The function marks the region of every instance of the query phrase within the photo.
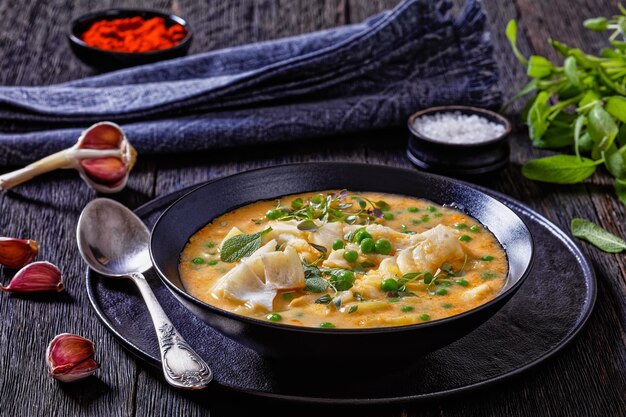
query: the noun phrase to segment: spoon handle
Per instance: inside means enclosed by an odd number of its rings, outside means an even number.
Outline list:
[[[139,289],[149,310],[158,338],[164,374],[168,383],[176,387],[186,389],[203,389],[212,379],[212,371],[199,355],[191,348],[175,328],[160,305],[144,276],[140,273],[133,273],[129,275]]]

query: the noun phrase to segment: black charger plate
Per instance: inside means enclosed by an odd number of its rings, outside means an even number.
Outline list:
[[[526,223],[534,237],[536,258],[530,275],[518,292],[493,318],[470,334],[448,346],[422,357],[412,355],[409,346],[390,346],[388,351],[371,360],[377,362],[384,358],[402,358],[403,366],[369,372],[367,364],[351,362],[348,356],[340,361],[329,358],[328,363],[319,364],[319,373],[299,372],[297,364],[283,364],[266,360],[253,351],[223,336],[193,315],[177,301],[152,270],[146,276],[163,307],[184,337],[207,362],[214,372],[216,387],[256,396],[311,403],[356,404],[388,404],[442,397],[499,382],[512,377],[545,361],[566,346],[582,328],[592,311],[596,294],[596,283],[593,270],[575,243],[551,222],[522,204],[502,194],[476,187],[491,195],[515,211]],[[130,281],[103,279],[88,269],[86,283],[89,298],[100,320],[129,351],[151,365],[160,367],[156,337],[145,306]],[[137,213],[150,228],[167,207],[194,187],[190,187],[159,198],[137,209]]]

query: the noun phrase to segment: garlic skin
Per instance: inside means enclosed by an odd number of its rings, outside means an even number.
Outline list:
[[[67,333],[63,333],[56,336],[49,344],[46,351],[46,356],[48,372],[52,377],[63,382],[73,382],[87,377],[93,374],[100,366],[93,358],[95,354],[95,343],[90,340],[75,334]]]
[[[136,161],[137,154],[119,125],[111,122],[101,122],[93,125],[83,132],[74,146],[46,157],[23,168],[0,176],[0,189],[8,189],[27,181],[41,174],[57,169],[75,169],[86,183],[97,191],[105,193],[113,193],[122,190],[126,185],[128,176]]]
[[[19,269],[33,260],[39,252],[39,244],[33,240],[27,240],[12,238],[0,237],[0,265],[13,269]]]
[[[24,293],[41,292],[49,292],[54,291],[59,292],[63,291],[64,287],[61,271],[52,263],[44,261],[39,261],[27,265],[18,271],[7,286],[0,286],[3,291],[10,292]]]

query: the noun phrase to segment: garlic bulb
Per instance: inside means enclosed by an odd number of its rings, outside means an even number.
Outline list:
[[[136,152],[126,137],[120,126],[111,122],[101,122],[91,126],[83,132],[74,146],[46,157],[23,168],[0,176],[0,189],[8,189],[27,181],[38,175],[57,169],[76,169],[87,184],[99,192],[112,193],[122,190],[125,186],[130,172],[136,161]]]

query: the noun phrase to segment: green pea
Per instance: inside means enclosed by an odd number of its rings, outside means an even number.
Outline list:
[[[494,258],[494,257],[490,255],[486,255],[482,257],[481,260],[485,261],[489,261],[488,262],[493,260]]]
[[[206,243],[206,245],[208,248],[212,248],[215,247],[215,243],[210,241]]]
[[[422,314],[418,317],[423,321],[428,321],[430,320],[430,316],[427,314]]]
[[[266,316],[266,318],[269,320],[275,322],[277,322],[282,320],[282,316],[280,314],[276,313],[271,313]]]
[[[333,250],[338,250],[344,248],[344,244],[343,240],[338,239],[333,242],[332,247]]]
[[[466,224],[462,223],[457,223],[453,226],[457,229],[464,229],[468,227]]]
[[[434,293],[437,295],[438,295],[442,296],[447,294],[448,292],[445,288],[441,288],[439,289]]]
[[[407,210],[408,212],[413,213],[418,212],[419,210],[419,208],[415,207],[409,207]]]
[[[425,215],[421,217],[421,221],[423,222],[427,222],[430,221],[430,217],[429,215]]]
[[[441,286],[448,287],[452,285],[453,284],[449,281],[442,281],[438,284]]]
[[[384,214],[383,217],[386,220],[393,220],[395,217],[393,213],[390,213],[388,212]]]
[[[267,211],[265,215],[266,218],[271,220],[275,220],[281,217],[283,214],[282,210],[278,209],[271,209]]]
[[[460,241],[467,242],[471,241],[473,239],[468,235],[464,235],[460,236],[458,240]]]
[[[390,242],[386,239],[380,239],[375,242],[375,252],[379,254],[385,255],[389,255],[392,249],[392,246]]]
[[[420,221],[416,219],[413,219],[412,221],[411,219],[411,223],[414,225],[416,225],[420,223]]]
[[[336,275],[338,281],[351,283],[354,281],[355,277],[355,273],[349,270],[343,270]]]
[[[437,218],[444,216],[443,215],[443,214],[439,212],[437,212],[432,215]]]
[[[454,282],[456,282],[456,284],[463,286],[467,286],[469,285],[468,281],[467,281],[464,279],[458,279]]]
[[[476,233],[480,233],[481,231],[481,230],[480,226],[476,225],[472,225],[469,229],[471,232]]]
[[[357,231],[354,236],[354,240],[358,243],[361,243],[362,240],[368,238],[372,238],[371,234],[369,234],[366,230],[362,229],[362,230]]]
[[[412,306],[403,306],[399,309],[403,312],[410,312],[414,310],[414,307]]]
[[[393,278],[386,278],[388,279],[384,279],[381,283],[381,289],[386,292],[392,291],[396,291],[398,288],[398,282]]]
[[[197,257],[192,259],[192,263],[197,264],[202,264],[204,263],[204,259],[199,257]]]
[[[334,328],[336,327],[333,323],[329,322],[323,322],[318,326],[321,328]]]
[[[207,263],[207,264],[211,266],[214,266],[218,264],[218,261],[216,260],[212,260]]]
[[[395,297],[393,298],[389,298],[387,301],[390,303],[396,303],[400,301],[400,298]]]
[[[375,248],[375,244],[373,239],[368,237],[360,241],[360,248],[363,253],[369,253],[373,252]]]
[[[283,300],[288,301],[294,300],[293,299],[293,293],[283,293],[282,296]]]
[[[349,262],[356,262],[356,261],[358,258],[358,254],[356,251],[352,250],[347,250],[349,251],[345,251],[343,255],[344,259]]]
[[[438,210],[434,207],[435,206],[430,205],[428,206],[427,206],[426,210],[430,212],[434,212]]]

